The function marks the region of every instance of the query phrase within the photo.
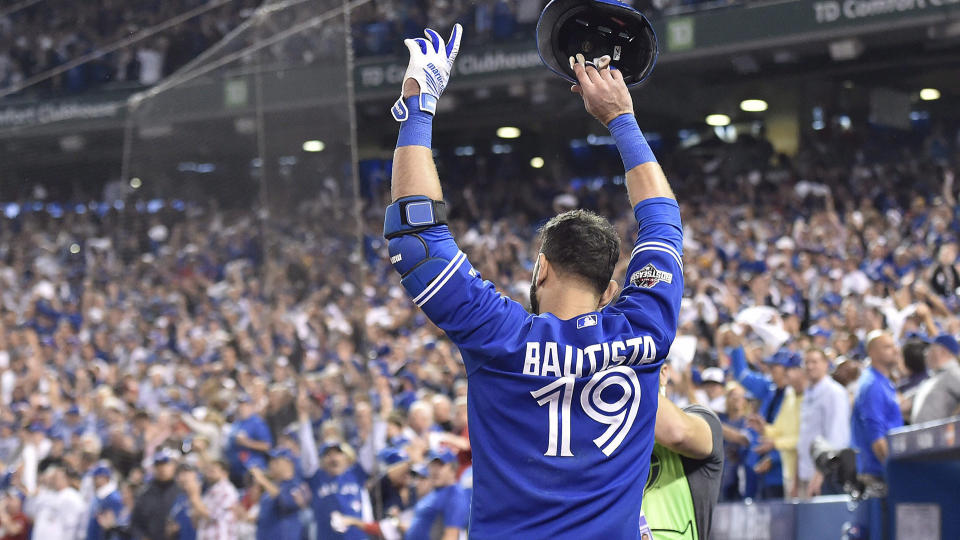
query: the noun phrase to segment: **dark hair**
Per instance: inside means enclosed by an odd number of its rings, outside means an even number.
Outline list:
[[[604,218],[590,211],[578,209],[562,213],[549,220],[540,230],[541,247],[540,251],[559,273],[579,276],[593,286],[598,294],[603,294],[612,276],[620,254],[620,238],[613,226]]]
[[[912,374],[923,373],[926,369],[924,358],[928,344],[920,339],[912,338],[905,343],[902,350],[905,365],[908,371]]]

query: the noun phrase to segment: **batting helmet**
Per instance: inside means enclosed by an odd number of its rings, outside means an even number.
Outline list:
[[[646,79],[652,71],[658,55],[657,39],[652,27],[644,15],[632,7],[613,0],[553,0],[544,8],[537,25],[537,45],[541,60],[555,73],[576,84],[575,75],[569,65],[569,57],[581,53],[590,60],[606,55],[611,56],[611,65],[621,71],[628,86],[638,85]]]

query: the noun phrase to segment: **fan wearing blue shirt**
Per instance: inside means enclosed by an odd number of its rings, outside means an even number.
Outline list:
[[[301,451],[301,467],[311,491],[313,512],[319,538],[334,540],[365,540],[369,537],[360,527],[353,525],[340,532],[334,529],[331,519],[335,512],[361,523],[373,521],[373,512],[369,496],[365,484],[367,478],[362,468],[354,461],[352,450],[345,444],[339,441],[328,441],[317,451],[313,430],[308,418],[301,413],[299,428]]]
[[[91,507],[86,538],[88,540],[104,540],[107,532],[101,524],[102,514],[113,513],[113,520],[107,518],[106,522],[117,521],[124,510],[124,505],[121,493],[117,488],[117,484],[112,479],[111,469],[103,463],[93,468],[92,475],[95,488],[95,497]]]
[[[890,379],[891,372],[899,360],[900,352],[892,336],[885,331],[875,330],[866,337],[866,350],[871,362],[860,378],[851,416],[851,431],[852,447],[858,451],[857,456],[858,472],[868,480],[881,481],[885,474],[884,464],[889,453],[886,435],[889,430],[903,425],[903,418],[897,401],[895,388]]]
[[[457,484],[456,456],[448,450],[445,449],[428,454],[430,479],[434,489],[416,503],[412,521],[404,536],[404,540],[432,540],[431,531],[435,529],[443,531],[442,540],[457,540],[462,532],[466,531],[468,522],[470,501],[464,489]]]
[[[295,457],[288,448],[276,448],[269,453],[269,475],[261,469],[255,467],[248,470],[256,483],[262,486],[264,493],[260,500],[260,509],[257,521],[256,540],[301,540],[304,535],[304,526],[301,516],[301,510],[308,507],[310,503],[310,490],[295,474]]]
[[[244,473],[247,469],[257,468],[264,469],[267,465],[267,453],[273,445],[273,439],[269,427],[260,415],[256,414],[256,406],[249,395],[242,395],[238,401],[238,415],[231,429],[226,454],[230,467],[230,479],[236,485],[242,485]]]
[[[739,346],[730,352],[731,369],[734,376],[751,395],[760,402],[757,412],[762,416],[766,424],[773,424],[779,412],[786,390],[787,383],[786,364],[796,355],[786,350],[779,351],[763,361],[769,366],[769,376],[758,373],[749,368],[743,347]],[[765,499],[784,497],[782,465],[779,453],[769,441],[761,441],[761,434],[751,428],[747,433],[750,444],[745,463],[757,472],[759,495]]]
[[[679,206],[634,117],[631,96],[619,71],[608,69],[609,57],[588,64],[581,54],[572,62],[579,83],[570,89],[582,98],[586,110],[610,130],[623,159],[627,192],[638,227],[622,291],[612,277],[620,255],[620,236],[605,218],[583,209],[558,214],[543,226],[530,289],[531,313],[483,279],[456,243],[446,223],[446,205],[431,150],[432,118],[459,48],[461,26],[455,25],[449,44],[429,28],[424,39],[405,41],[412,58],[393,115],[402,124],[392,167],[392,203],[386,211],[384,231],[392,263],[412,301],[459,347],[468,378],[468,419],[474,471],[474,490],[469,521],[471,538],[639,538],[640,492],[648,473],[653,444],[660,366],[674,339],[683,287],[682,234]]]

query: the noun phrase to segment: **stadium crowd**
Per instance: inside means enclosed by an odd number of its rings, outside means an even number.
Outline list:
[[[156,0],[77,2],[61,0],[42,0],[34,2],[0,2],[0,89],[7,88],[63,65],[70,61],[107,48],[139,32],[162,25],[192,10],[201,9],[202,13],[113,52],[107,53],[29,88],[21,93],[43,97],[78,94],[93,89],[121,86],[130,87],[149,86],[168,76],[220,40],[229,32],[251,17],[260,4],[274,4],[275,13],[266,23],[273,32],[316,15],[317,6],[297,0],[230,0],[211,10],[202,9],[213,0]],[[462,22],[473,44],[526,40],[532,43],[534,28],[546,0],[372,0],[356,7],[352,15],[355,52],[359,56],[402,54],[402,38],[419,36],[425,26],[448,27],[455,22]],[[294,58],[308,62],[315,60],[323,46],[313,42],[331,37],[322,32],[304,32],[302,40],[292,40],[284,47],[295,51],[269,49],[272,60],[282,61]],[[713,7],[732,3],[723,0],[716,2],[662,0],[652,1],[630,2],[649,15],[663,9],[709,4]]]
[[[205,0],[156,0],[79,2],[59,0],[45,0],[19,4],[7,2],[0,9],[0,90],[55,68],[75,59],[107,48],[123,39],[160,24],[209,2]],[[170,74],[219,40],[229,31],[250,15],[259,2],[255,0],[234,0],[135,43],[70,69],[61,75],[40,83],[28,91],[38,95],[73,94],[114,82],[150,85]]]
[[[380,184],[367,202],[362,257],[351,221],[321,196],[261,223],[256,211],[177,203],[153,213],[131,205],[70,206],[54,215],[25,200],[0,221],[0,538],[338,538],[430,538],[433,525],[452,532],[465,530],[471,480],[465,377],[457,352],[407,299],[387,261],[379,227],[387,190]],[[817,436],[833,447],[858,447],[865,480],[882,484],[883,433],[904,423],[941,418],[957,412],[960,389],[958,297],[960,223],[953,172],[958,143],[935,135],[925,146],[895,154],[861,141],[854,148],[832,141],[808,142],[794,160],[775,154],[766,144],[746,142],[696,154],[682,151],[661,158],[678,194],[685,222],[685,294],[678,339],[670,356],[670,397],[678,403],[700,402],[718,412],[725,423],[724,499],[802,497],[841,490],[817,474],[808,449]],[[624,239],[635,226],[618,183],[564,183],[504,166],[482,185],[448,189],[455,236],[478,270],[510,296],[526,304],[537,225],[557,211],[580,205],[611,217]],[[441,174],[458,179],[456,162],[441,161]],[[616,275],[621,282],[628,255],[625,250]]]

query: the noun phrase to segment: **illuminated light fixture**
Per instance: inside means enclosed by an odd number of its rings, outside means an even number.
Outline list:
[[[142,186],[142,182],[140,178],[136,177],[132,177],[129,183],[129,184],[132,189],[138,189]]]
[[[721,127],[726,126],[730,124],[731,120],[729,116],[724,114],[711,114],[706,117],[705,122],[709,125],[715,127]]]
[[[519,128],[510,126],[505,126],[497,129],[496,134],[499,138],[508,139],[512,139],[520,137],[521,131]]]
[[[325,149],[325,145],[322,141],[316,140],[308,140],[303,143],[302,147],[303,151],[308,152],[320,152]]]
[[[539,169],[543,167],[545,163],[543,158],[538,156],[539,157],[533,157],[530,161],[530,166],[534,168]]]
[[[933,88],[925,88],[920,91],[919,96],[921,100],[926,101],[931,101],[938,100],[941,96],[940,90]]]
[[[763,112],[768,109],[768,105],[766,101],[759,99],[747,99],[740,102],[740,110],[747,112]]]
[[[77,243],[74,243],[70,245],[69,250],[71,254],[77,254],[79,253],[81,248],[80,247]]]

